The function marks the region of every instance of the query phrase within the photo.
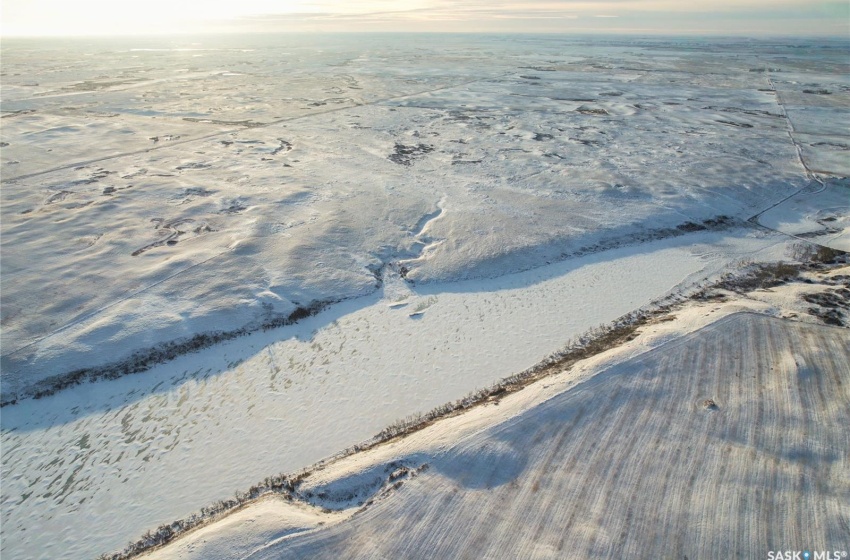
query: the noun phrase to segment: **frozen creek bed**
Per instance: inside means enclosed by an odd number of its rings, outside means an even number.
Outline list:
[[[372,435],[395,419],[430,408],[530,366],[564,345],[569,338],[744,261],[785,259],[785,236],[745,222],[768,208],[760,223],[775,230],[826,220],[823,238],[844,245],[847,236],[828,231],[847,223],[847,127],[850,99],[844,42],[792,45],[652,41],[482,37],[386,37],[208,38],[190,48],[170,39],[63,43],[4,40],[2,158],[2,397],[19,403],[2,408],[2,552],[13,557],[86,558],[120,547],[146,530],[189,513],[271,474],[298,469]],[[122,363],[134,352],[206,332],[249,331],[317,301],[341,301],[295,325],[250,334],[115,381],[80,385],[41,400],[23,398],[42,381],[79,369]],[[807,203],[810,193],[829,201],[828,211]]]

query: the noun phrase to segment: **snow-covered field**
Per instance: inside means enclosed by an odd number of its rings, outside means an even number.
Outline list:
[[[837,250],[850,251],[850,186],[850,181],[845,180],[832,182],[822,188],[808,189],[792,197],[758,216],[758,223],[769,228],[791,235],[799,239],[811,241]]]
[[[636,339],[568,369],[555,372],[519,392],[433,424],[408,436],[320,467],[300,483],[296,502],[269,496],[144,557],[153,560],[219,560],[241,558],[432,558],[436,557],[539,558],[586,556],[609,558],[654,556],[695,557],[763,557],[771,550],[846,549],[848,483],[847,378],[850,367],[850,337],[846,328],[825,327],[807,311],[807,295],[848,289],[847,265],[823,275],[806,273],[802,281],[740,296],[723,290],[681,308],[642,328]]]
[[[736,314],[644,355],[605,370],[524,413],[458,441],[448,449],[402,456],[400,462],[427,469],[346,522],[311,532],[268,539],[231,556],[220,555],[218,542],[237,543],[233,532],[219,542],[213,530],[194,542],[196,555],[172,546],[161,558],[503,558],[622,557],[759,558],[776,549],[844,550],[848,538],[847,500],[850,496],[847,419],[850,340],[847,329],[804,324],[752,314]]]
[[[722,215],[746,219],[810,183],[797,155],[846,154],[846,126],[850,93],[842,43],[794,47],[681,44],[675,42],[569,41],[550,39],[388,37],[354,38],[207,39],[199,44],[89,41],[68,46],[4,40],[2,239],[3,260],[2,331],[3,396],[8,400],[43,378],[126,359],[132,351],[206,331],[248,328],[317,300],[336,300],[375,292],[377,270],[391,262],[404,267],[411,280],[435,282],[497,275],[538,266],[600,243]],[[789,137],[791,129],[806,133],[809,144]]]
[[[86,557],[117,548],[152,527],[182,517],[276,473],[295,471],[372,436],[394,421],[458,398],[537,363],[592,326],[607,323],[678,288],[682,289],[738,260],[782,258],[787,248],[782,237],[737,230],[738,236],[701,233],[608,251],[496,279],[431,285],[412,289],[397,278],[386,281],[382,293],[344,302],[298,324],[239,338],[197,354],[186,355],[142,374],[82,386],[37,400],[3,408],[4,530],[16,535],[3,545],[10,554],[29,552],[39,558]],[[67,523],[70,515],[101,530],[81,534],[79,523]]]
[[[276,473],[297,470],[371,436],[398,418],[425,411],[533,365],[589,329],[748,262],[788,259],[798,236],[846,249],[850,186],[846,183],[850,94],[846,43],[794,44],[523,37],[391,36],[203,38],[194,43],[163,39],[58,43],[3,40],[0,242],[2,246],[2,398],[20,401],[2,408],[2,555],[38,558],[91,558]],[[206,332],[249,333],[121,379],[78,385],[39,400],[25,398],[38,385],[79,369],[122,364],[134,353]],[[337,302],[294,325],[261,329],[316,301]]]

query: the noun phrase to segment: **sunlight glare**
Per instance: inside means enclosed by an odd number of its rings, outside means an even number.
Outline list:
[[[310,0],[245,0],[237,3],[232,0],[147,0],[143,2],[107,0],[80,0],[73,2],[62,0],[6,0],[3,4],[3,35],[94,35],[155,34],[203,31],[221,21],[263,14],[281,14],[321,11],[320,6]]]

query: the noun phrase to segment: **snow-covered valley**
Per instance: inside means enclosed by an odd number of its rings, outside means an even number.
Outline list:
[[[301,469],[371,437],[393,422],[456,399],[540,362],[590,329],[753,263],[789,260],[806,240],[848,251],[850,89],[845,42],[786,44],[599,38],[380,36],[205,38],[191,44],[167,39],[82,40],[70,46],[14,40],[3,43],[1,236],[2,280],[2,553],[16,558],[92,558],[272,475]],[[207,333],[227,335],[167,360],[150,359],[138,374],[120,376],[134,356]],[[65,384],[68,374],[83,371],[118,379]]]

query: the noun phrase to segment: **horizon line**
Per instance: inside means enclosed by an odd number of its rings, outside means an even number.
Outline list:
[[[661,30],[621,30],[615,31],[603,30],[539,31],[450,31],[416,30],[388,31],[342,30],[323,31],[315,30],[254,30],[218,29],[216,30],[198,30],[155,32],[91,33],[80,34],[68,33],[56,34],[0,33],[0,39],[109,39],[150,38],[198,36],[245,35],[424,35],[557,35],[596,36],[633,36],[683,38],[742,39],[766,40],[771,39],[826,39],[841,40],[850,43],[850,35],[821,34],[755,33],[717,33],[696,31],[691,33],[672,34]]]

